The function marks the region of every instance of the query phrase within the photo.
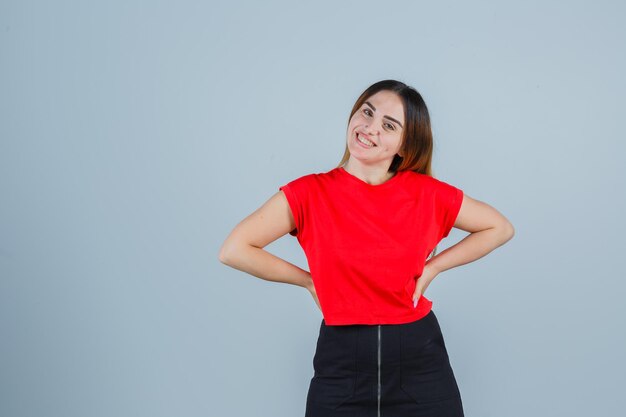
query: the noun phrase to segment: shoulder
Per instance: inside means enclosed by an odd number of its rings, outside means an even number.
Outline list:
[[[317,173],[308,173],[310,174],[305,174],[295,178],[289,181],[289,184],[296,183],[305,183],[312,182],[316,180],[318,175]]]
[[[442,188],[455,187],[449,181],[441,179],[428,175],[420,173],[413,171],[407,171],[410,173],[409,176],[413,181],[418,182],[431,187],[438,188]]]
[[[336,168],[328,171],[322,172],[317,172],[304,174],[289,181],[286,185],[299,186],[322,184],[328,181],[336,180],[338,172]]]
[[[449,182],[432,176],[412,171],[406,171],[405,178],[405,188],[422,197],[434,198],[436,200],[442,200],[454,201],[462,198],[463,192],[460,188],[453,185]]]
[[[417,185],[421,187],[433,188],[439,186],[442,182],[441,180],[425,174],[410,170],[402,171],[406,182]]]

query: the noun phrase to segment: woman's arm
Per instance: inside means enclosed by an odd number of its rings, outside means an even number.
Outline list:
[[[493,207],[485,203],[470,197],[464,193],[463,201],[453,227],[470,232],[463,240],[443,251],[426,262],[422,273],[417,281],[413,297],[414,307],[418,303],[420,297],[438,274],[449,269],[472,262],[486,255],[509,240],[514,236],[514,227],[506,218]]]
[[[288,233],[295,228],[295,222],[286,198],[283,191],[279,191],[260,207],[236,225],[223,244],[219,253],[219,259],[222,263],[265,280],[286,283],[304,287],[312,291],[313,285],[310,273],[262,249],[267,245]]]
[[[513,225],[499,212],[493,207],[481,201],[472,198],[465,194],[457,217],[453,227],[470,232],[464,239],[435,256],[427,262],[427,266],[437,273],[474,261],[486,255],[512,238],[515,232]]]

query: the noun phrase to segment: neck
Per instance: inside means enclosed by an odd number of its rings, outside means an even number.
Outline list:
[[[378,185],[387,181],[393,177],[396,174],[388,171],[388,167],[373,166],[369,166],[361,164],[351,164],[349,160],[343,166],[346,171],[351,174],[372,185]]]

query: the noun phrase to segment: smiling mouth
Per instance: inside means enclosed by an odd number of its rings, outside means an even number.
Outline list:
[[[366,139],[361,137],[359,133],[358,132],[356,137],[358,141],[366,146],[370,147],[371,148],[377,146],[377,145],[370,141]]]

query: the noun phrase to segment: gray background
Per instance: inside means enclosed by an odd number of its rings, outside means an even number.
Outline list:
[[[0,416],[303,416],[321,314],[306,290],[264,281],[221,264],[216,255],[231,229],[287,182],[302,175],[334,168],[343,153],[348,114],[360,91],[378,80],[394,77],[420,90],[431,112],[436,143],[433,174],[499,209],[516,226],[515,238],[479,261],[441,273],[427,290],[440,321],[468,417],[618,415],[624,410],[625,362],[623,252],[624,173],[625,7],[617,1],[434,2],[362,1],[321,2],[85,2],[1,1],[0,8]],[[266,249],[308,270],[306,259],[295,238],[287,235]],[[455,228],[439,250],[466,236]]]

